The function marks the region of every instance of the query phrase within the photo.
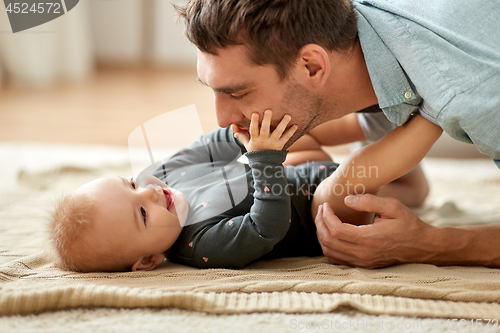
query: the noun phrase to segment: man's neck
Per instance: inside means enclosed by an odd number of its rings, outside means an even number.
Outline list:
[[[328,84],[325,87],[325,96],[331,96],[326,98],[327,102],[332,105],[332,119],[340,117],[369,107],[378,104],[378,101],[373,88],[360,44],[358,40],[349,52],[332,52],[331,61],[332,69]]]

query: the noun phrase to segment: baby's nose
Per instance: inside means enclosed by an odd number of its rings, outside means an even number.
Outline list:
[[[156,184],[149,184],[145,186],[144,187],[144,195],[147,200],[151,200],[155,203],[158,199],[158,195],[159,191],[158,190],[162,191],[162,187]]]
[[[148,185],[144,187],[147,189],[163,190],[162,189],[162,187],[156,184],[148,184]]]

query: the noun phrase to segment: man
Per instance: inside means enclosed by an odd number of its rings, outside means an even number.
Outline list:
[[[220,127],[232,125],[235,132],[247,130],[252,112],[262,113],[267,109],[273,110],[273,124],[277,124],[286,112],[292,115],[292,124],[300,126],[290,143],[321,123],[378,105],[391,122],[402,125],[415,111],[441,127],[453,138],[474,144],[500,167],[500,36],[498,28],[499,1],[477,2],[466,0],[419,1],[401,0],[368,0],[364,1],[332,0],[190,0],[186,7],[176,7],[187,26],[186,35],[198,47],[198,73],[200,81],[214,90],[217,120]],[[500,225],[439,228],[427,225],[397,200],[368,195],[346,197],[346,204],[353,209],[380,213],[373,224],[361,227],[341,223],[329,205],[321,205],[316,218],[317,234],[325,255],[335,264],[347,264],[364,267],[378,267],[407,262],[423,262],[440,265],[480,265],[500,267],[500,248],[496,245],[500,235]]]

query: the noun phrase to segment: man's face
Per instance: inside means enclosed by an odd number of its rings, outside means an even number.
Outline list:
[[[288,142],[287,147],[305,133],[325,120],[321,118],[322,97],[314,96],[313,91],[308,91],[296,78],[296,71],[293,67],[291,72],[285,80],[281,81],[273,65],[258,66],[250,63],[245,46],[239,45],[217,50],[218,54],[214,55],[198,51],[198,75],[201,82],[214,90],[215,108],[218,125],[222,128],[235,124],[244,130],[249,128],[252,113],[259,113],[261,119],[265,110],[269,109],[273,110],[272,129],[278,124],[285,114],[291,115],[292,119],[288,126],[298,124],[298,130]]]

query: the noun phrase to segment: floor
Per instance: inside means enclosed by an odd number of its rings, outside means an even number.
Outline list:
[[[203,130],[207,132],[217,128],[214,112],[212,92],[197,81],[196,69],[185,68],[177,69],[114,69],[100,70],[91,78],[85,82],[64,84],[45,90],[34,90],[15,88],[5,88],[0,91],[0,141],[55,142],[96,144],[127,145],[128,136],[134,128],[154,117],[188,105],[195,104],[202,124]]]

